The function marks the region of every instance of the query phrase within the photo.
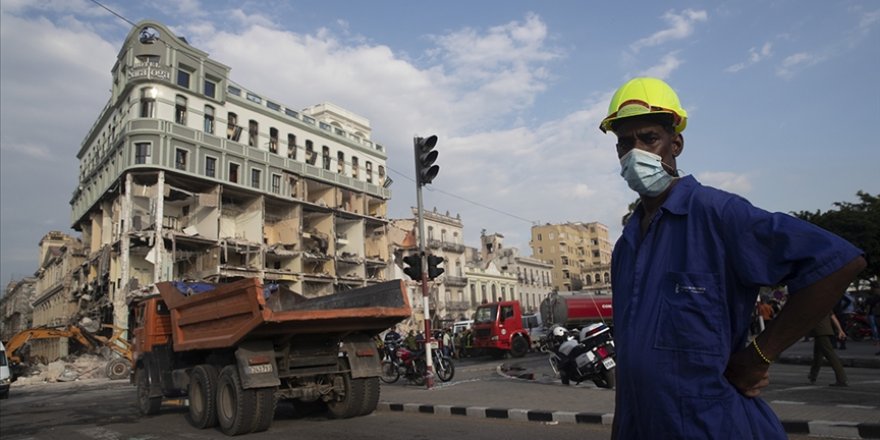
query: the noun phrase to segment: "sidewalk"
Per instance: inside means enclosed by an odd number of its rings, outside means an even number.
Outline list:
[[[430,391],[422,387],[382,384],[379,410],[528,421],[552,423],[585,423],[610,425],[613,419],[614,391],[587,386],[565,386],[549,380],[524,380],[515,378],[516,372],[506,372],[503,364],[496,367],[497,380],[479,380],[436,384]],[[795,405],[770,403],[788,433],[829,437],[864,439],[880,439],[880,416],[877,409],[861,408],[846,408],[801,404]],[[848,344],[848,350],[838,352],[845,365],[864,368],[880,368],[880,356],[874,356],[873,344],[864,342]],[[785,363],[811,363],[813,343],[798,342],[783,354],[779,361]]]

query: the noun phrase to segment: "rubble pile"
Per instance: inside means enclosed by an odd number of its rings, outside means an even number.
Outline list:
[[[16,381],[17,384],[22,384],[66,382],[84,379],[103,378],[107,376],[105,370],[108,360],[103,357],[91,354],[85,354],[77,356],[68,356],[53,362],[47,365],[41,364],[36,364],[29,367]]]

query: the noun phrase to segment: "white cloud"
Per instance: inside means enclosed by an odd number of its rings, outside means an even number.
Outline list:
[[[673,11],[666,12],[662,17],[670,26],[647,37],[638,40],[630,45],[630,49],[634,52],[637,52],[643,48],[657,46],[670,41],[683,39],[689,37],[694,31],[694,27],[696,23],[703,22],[708,20],[708,15],[706,11],[698,11],[691,9],[687,9],[678,14]]]
[[[678,51],[667,53],[664,57],[663,56],[658,64],[642,71],[638,76],[646,76],[659,78],[664,80],[669,78],[672,72],[680,66],[683,62],[678,57]]]
[[[750,48],[747,60],[742,62],[737,63],[726,68],[724,72],[732,73],[736,73],[742,70],[760,62],[765,59],[772,56],[772,43],[767,42],[760,48],[756,48],[754,47]]]
[[[777,68],[776,72],[777,76],[788,79],[792,77],[798,71],[807,67],[818,64],[826,60],[825,56],[807,52],[799,52],[785,58]]]
[[[749,176],[730,172],[702,172],[697,174],[698,180],[705,185],[712,186],[730,192],[738,194],[746,194],[750,192],[753,186]]]

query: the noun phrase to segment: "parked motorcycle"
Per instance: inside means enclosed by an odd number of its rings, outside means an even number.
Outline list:
[[[615,353],[615,347],[610,328],[604,324],[595,323],[578,330],[568,330],[560,326],[554,326],[549,333],[542,341],[541,350],[548,353],[550,365],[563,384],[568,385],[572,380],[576,384],[589,380],[602,388],[614,388],[616,380],[615,370],[616,364],[614,357]]]
[[[387,354],[382,363],[382,374],[380,378],[383,382],[391,384],[397,382],[402,376],[412,383],[418,386],[425,385],[427,366],[424,350],[411,350],[402,346],[386,347]],[[438,348],[431,349],[434,370],[437,378],[444,382],[448,382],[453,378],[455,370],[451,358],[442,354]]]

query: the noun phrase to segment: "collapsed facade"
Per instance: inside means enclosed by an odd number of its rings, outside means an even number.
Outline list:
[[[306,296],[319,296],[387,280],[389,261],[387,203],[392,193],[386,187],[384,147],[372,141],[369,120],[327,102],[298,111],[246,89],[229,79],[230,68],[212,59],[161,24],[145,20],[135,26],[125,40],[112,71],[111,97],[83,141],[77,156],[80,161],[79,183],[71,199],[73,229],[80,231],[87,256],[79,287],[92,293],[91,298],[105,298],[103,309],[116,326],[127,327],[127,298],[159,281],[190,279],[227,280],[242,277],[262,277],[266,283],[280,283]]]

